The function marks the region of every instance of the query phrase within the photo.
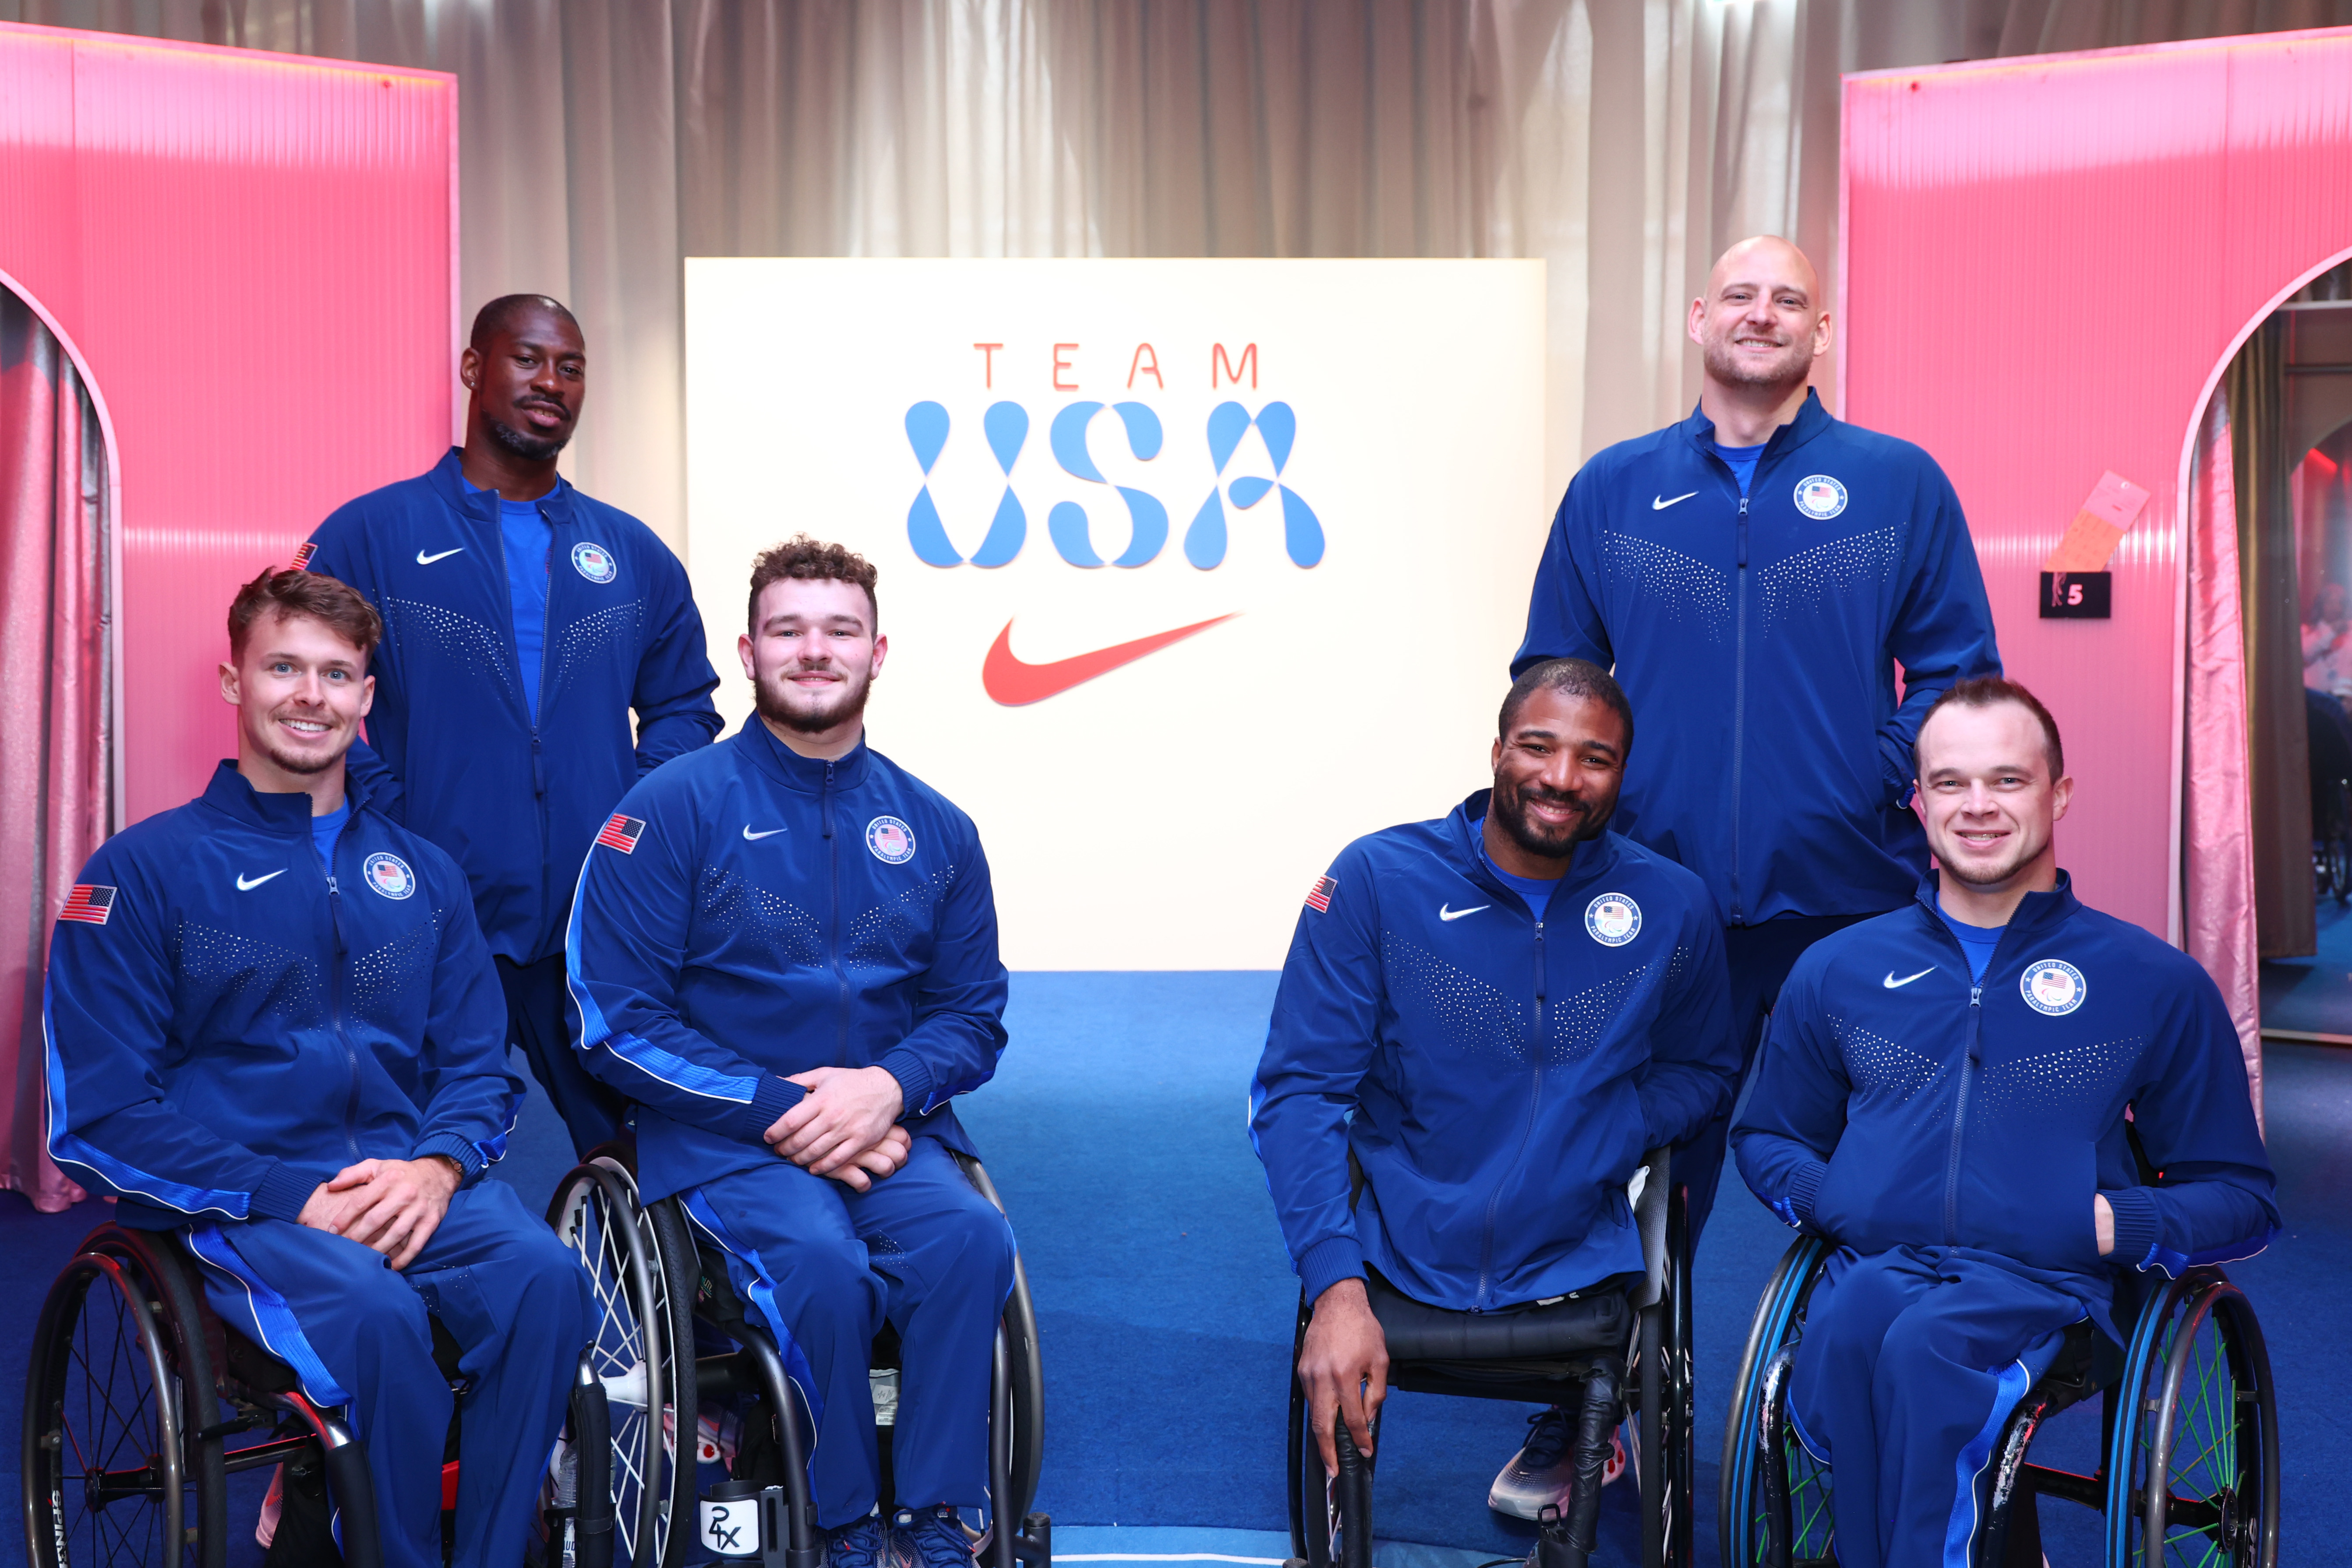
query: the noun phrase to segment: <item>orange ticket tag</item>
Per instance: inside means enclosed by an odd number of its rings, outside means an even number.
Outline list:
[[[2074,573],[2105,571],[2118,540],[2140,514],[2150,492],[2108,470],[2081,506],[2063,535],[2043,563],[2042,571]]]

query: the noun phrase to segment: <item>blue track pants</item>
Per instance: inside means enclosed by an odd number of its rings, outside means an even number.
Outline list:
[[[2086,1316],[2084,1302],[2051,1283],[1977,1252],[1904,1247],[1865,1258],[1845,1250],[1832,1256],[1808,1304],[1793,1371],[1790,1404],[1801,1439],[1816,1458],[1830,1465],[1838,1561],[1846,1568],[1969,1568],[2001,1429],[2009,1415],[2053,1360],[2066,1327]]]
[[[785,1364],[809,1401],[817,1436],[810,1459],[811,1484],[821,1527],[833,1529],[866,1516],[878,1500],[878,1448],[868,1373],[870,1342],[887,1318],[902,1338],[901,1384],[892,1447],[898,1506],[982,1507],[987,1502],[987,1432],[994,1333],[1013,1279],[1014,1241],[1005,1218],[976,1191],[939,1141],[918,1136],[906,1166],[863,1194],[782,1160],[719,1178],[683,1194],[688,1215],[728,1252],[733,1284],[755,1313],[775,1331]]]
[[[456,1562],[459,1568],[511,1568],[522,1561],[541,1481],[566,1413],[570,1384],[593,1320],[593,1285],[572,1254],[502,1182],[486,1181],[457,1193],[427,1247],[404,1272],[392,1272],[382,1255],[335,1235],[271,1219],[193,1226],[186,1234],[213,1309],[295,1370],[306,1396],[321,1407],[351,1406],[347,1417],[367,1447],[385,1568],[439,1568],[442,1462],[456,1398],[433,1360],[431,1318],[437,1317],[462,1349],[463,1395]]]

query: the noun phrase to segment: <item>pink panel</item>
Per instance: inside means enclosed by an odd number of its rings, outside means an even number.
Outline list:
[[[1982,563],[2009,672],[2043,696],[2064,729],[2078,804],[2060,833],[2063,858],[2089,901],[2169,936],[2177,911],[2181,558],[2186,452],[2205,398],[2236,345],[2283,296],[2352,247],[2352,28],[1853,76],[1844,85],[1842,401],[1846,418],[1920,442],[1942,461],[1963,500]],[[2110,468],[2149,489],[2152,499],[2114,558],[2114,620],[2040,621],[2033,608],[2040,563],[2103,472]]]
[[[121,500],[126,788],[131,819],[185,800],[234,741],[211,671],[225,647],[221,617],[236,584],[289,552],[324,512],[355,493],[425,468],[446,444],[453,419],[455,79],[441,75],[30,27],[0,26],[0,263],[58,322],[111,416]]]

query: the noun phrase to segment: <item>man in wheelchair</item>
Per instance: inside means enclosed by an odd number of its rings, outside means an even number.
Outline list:
[[[432,1320],[439,1319],[464,1352],[457,1563],[509,1568],[520,1561],[593,1310],[590,1282],[571,1254],[504,1184],[479,1178],[504,1152],[522,1086],[503,1066],[505,1005],[463,875],[443,852],[377,814],[343,764],[373,692],[366,667],[383,627],[367,603],[338,580],[289,570],[263,573],[235,597],[220,690],[237,711],[237,751],[196,801],[134,825],[97,851],[67,904],[52,944],[47,992],[50,1152],[83,1183],[116,1197],[122,1225],[180,1233],[215,1312],[290,1367],[316,1406],[344,1407],[368,1451],[383,1563],[412,1568],[441,1563],[441,1470],[454,1394],[434,1362]]]
[[[1383,1331],[1368,1294],[1368,1275],[1423,1305],[1478,1314],[1567,1297],[1644,1268],[1626,1187],[1646,1150],[1686,1139],[1727,1105],[1741,1062],[1730,1028],[1721,932],[1704,885],[1685,868],[1608,830],[1634,731],[1628,702],[1610,674],[1581,659],[1535,665],[1509,689],[1489,758],[1494,782],[1441,819],[1391,827],[1354,841],[1309,890],[1285,966],[1253,1092],[1251,1131],[1312,1316],[1297,1366],[1326,1471],[1336,1470],[1334,1412],[1368,1458],[1390,1365]],[[1497,1480],[1491,1505],[1533,1520],[1546,1505],[1570,1511],[1569,1417],[1557,1407],[1536,1415],[1528,1447]]]
[[[875,568],[842,547],[799,537],[756,558],[740,655],[758,710],[731,738],[658,768],[621,801],[583,868],[567,951],[579,1048],[587,1070],[635,1102],[639,1195],[648,1203],[677,1194],[692,1222],[725,1252],[731,1283],[775,1340],[816,1429],[809,1478],[831,1568],[869,1568],[884,1560],[968,1568],[973,1558],[956,1510],[987,1506],[989,1399],[995,1330],[1013,1280],[1014,1243],[1004,1218],[961,1173],[949,1151],[973,1152],[948,1101],[990,1080],[1006,1038],[1001,1020],[1006,995],[988,866],[969,816],[866,743],[862,712],[888,647],[877,631]],[[867,1352],[886,1318],[902,1337],[902,1382],[892,1440],[893,1476],[912,1523],[903,1531],[876,1518],[880,1468]]]
[[[2072,795],[2055,721],[2027,690],[1995,677],[1959,681],[1931,708],[1915,743],[1918,799],[1939,873],[1928,872],[1915,905],[1827,937],[1801,959],[1780,995],[1733,1145],[1748,1185],[1784,1220],[1839,1244],[1807,1306],[1789,1401],[1795,1435],[1816,1461],[1831,1467],[1838,1560],[1848,1568],[1972,1563],[1994,1444],[2011,1410],[2052,1363],[2069,1326],[2086,1319],[2113,1339],[2117,1277],[2252,1256],[2280,1224],[2236,1031],[2216,986],[2195,961],[2143,931],[2080,904],[2056,862],[2052,831]],[[2158,1179],[2144,1183],[2134,1142]]]

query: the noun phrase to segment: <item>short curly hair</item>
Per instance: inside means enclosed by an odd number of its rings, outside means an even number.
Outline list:
[[[383,639],[383,626],[378,612],[354,589],[332,577],[306,570],[268,568],[240,587],[227,613],[227,629],[233,660],[241,660],[252,627],[261,617],[305,616],[318,620],[365,654],[372,654]]]
[[[866,592],[876,625],[868,630],[878,630],[878,600],[876,591],[877,570],[872,563],[841,544],[819,542],[803,533],[759,553],[753,561],[747,607],[747,630],[757,636],[759,599],[766,587],[780,580],[830,580],[853,584]]]

